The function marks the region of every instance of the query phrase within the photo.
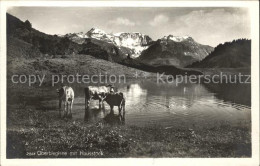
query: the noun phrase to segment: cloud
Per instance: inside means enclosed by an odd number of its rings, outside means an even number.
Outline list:
[[[126,18],[119,17],[113,20],[111,20],[110,19],[109,24],[116,25],[132,26],[134,26],[137,24],[135,22],[131,21],[130,20]]]
[[[194,37],[198,41],[202,43],[210,45],[215,46],[221,42],[230,41],[234,39],[241,38],[250,38],[250,19],[249,15],[244,13],[246,11],[240,10],[231,10],[220,8],[222,9],[206,10],[196,10],[176,18],[172,19],[171,25],[171,29],[169,32],[176,35],[188,35]]]
[[[72,24],[71,27],[75,28],[79,28],[80,26],[77,24]]]
[[[148,23],[152,26],[156,26],[164,24],[168,22],[169,20],[170,19],[166,16],[162,14],[158,14],[160,15],[156,15],[153,20],[152,20]]]

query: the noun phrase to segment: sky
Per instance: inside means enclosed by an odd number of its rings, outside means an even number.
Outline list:
[[[199,43],[212,46],[216,46],[221,43],[241,38],[246,38],[250,39],[250,14],[247,8],[228,8],[222,7],[214,8],[204,7],[206,8],[192,7],[148,7],[144,8],[132,7],[11,7],[7,12],[17,17],[23,21],[28,20],[32,23],[33,28],[48,34],[62,34],[78,32],[86,32],[94,27],[103,30],[108,33],[127,32],[140,32],[149,36],[154,40],[170,35],[177,36],[190,36]]]

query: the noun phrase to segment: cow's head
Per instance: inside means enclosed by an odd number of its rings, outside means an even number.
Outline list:
[[[58,97],[62,97],[64,94],[64,89],[62,88],[58,89],[56,89],[56,94],[57,92]]]
[[[115,87],[113,85],[109,84],[105,86],[110,88],[109,92],[111,92],[109,93],[116,91],[114,89]]]
[[[105,86],[107,87],[113,87],[113,85],[109,84],[107,85]]]

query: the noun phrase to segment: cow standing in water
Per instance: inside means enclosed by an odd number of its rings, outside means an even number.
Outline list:
[[[99,86],[101,87],[93,86],[89,86],[85,88],[85,109],[88,109],[89,108],[90,100],[99,100],[99,108],[101,108],[101,104],[103,104],[103,101],[106,95],[111,92],[114,92],[114,87],[112,85],[108,85],[106,86]]]
[[[72,88],[67,86],[63,86],[62,88],[58,89],[57,90],[58,95],[59,99],[59,113],[61,117],[61,105],[63,101],[64,103],[64,117],[68,116],[68,110],[69,112],[69,117],[72,117],[72,109],[74,98],[74,92]]]
[[[118,106],[119,113],[120,117],[122,117],[124,121],[125,117],[125,98],[122,92],[118,92],[116,93],[111,93],[107,94],[105,98],[104,99],[110,107],[110,113],[113,114],[114,114],[113,106],[114,108],[114,106]],[[123,116],[121,113],[122,109],[123,111]]]

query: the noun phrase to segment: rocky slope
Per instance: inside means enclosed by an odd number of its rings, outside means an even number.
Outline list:
[[[238,40],[234,40],[231,42],[227,42],[223,44],[221,44],[216,47],[212,53],[211,53],[204,59],[202,61],[196,62],[186,67],[201,68],[240,68],[249,67],[250,69],[251,63],[251,40],[244,39],[240,39]]]
[[[153,65],[172,65],[178,67],[183,67],[188,65],[194,62],[201,60],[207,56],[212,50],[213,52],[213,48],[209,46],[200,44],[196,42],[193,38],[187,36],[181,37],[170,35],[162,38],[153,43],[149,48],[143,51],[141,55],[138,59],[143,62],[146,63]]]

